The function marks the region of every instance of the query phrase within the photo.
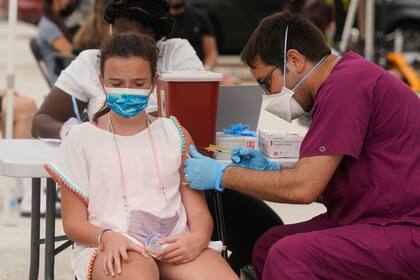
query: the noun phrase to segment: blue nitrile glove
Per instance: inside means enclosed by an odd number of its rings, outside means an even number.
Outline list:
[[[278,162],[270,161],[259,151],[254,149],[238,147],[234,147],[231,151],[233,156],[231,158],[232,162],[241,167],[249,169],[264,171],[269,171],[280,170],[280,165]]]
[[[195,146],[190,145],[189,149],[191,157],[185,161],[184,165],[184,169],[185,179],[193,189],[200,190],[211,190],[215,189],[219,191],[223,191],[222,180],[225,169],[231,165],[222,163],[198,153]]]

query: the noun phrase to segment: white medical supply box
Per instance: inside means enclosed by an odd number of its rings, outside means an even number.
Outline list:
[[[271,158],[295,158],[299,157],[299,153],[301,144],[305,135],[293,132],[265,130],[259,130],[258,134],[259,140],[259,150],[267,156]]]

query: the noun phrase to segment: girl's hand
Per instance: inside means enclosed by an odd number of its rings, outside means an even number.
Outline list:
[[[193,260],[199,256],[208,245],[209,242],[210,241],[198,234],[184,234],[180,235],[166,238],[160,241],[161,244],[166,244],[167,246],[159,252],[156,256],[156,258],[162,261],[175,264],[180,264],[189,262]]]
[[[129,259],[127,251],[134,251],[142,255],[146,258],[150,258],[146,250],[143,246],[135,244],[122,234],[111,231],[107,231],[102,237],[103,250],[105,255],[103,266],[104,271],[107,277],[110,273],[112,277],[115,277],[115,270],[119,275],[122,272],[121,267],[121,257],[124,262],[128,263]]]

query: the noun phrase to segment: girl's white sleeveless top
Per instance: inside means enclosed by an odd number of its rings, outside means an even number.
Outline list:
[[[138,210],[150,213],[161,218],[172,217],[178,213],[179,218],[169,236],[188,232],[186,212],[182,203],[180,191],[181,176],[179,170],[181,165],[184,142],[180,126],[175,119],[158,118],[150,124],[149,128],[132,136],[116,136],[121,153],[123,165],[126,190],[130,212]],[[88,211],[88,221],[98,227],[111,229],[126,234],[128,229],[129,221],[129,214],[125,208],[122,194],[119,163],[118,156],[113,136],[110,132],[103,130],[89,123],[84,123],[74,128],[62,143],[53,161],[46,166],[49,173],[57,181],[61,187],[66,187],[74,193],[86,204]],[[84,279],[90,255],[95,248],[76,243],[73,256],[73,268],[78,279]],[[160,187],[160,183],[154,160],[153,151],[148,133],[151,133],[156,146],[157,159],[167,199],[167,206]]]

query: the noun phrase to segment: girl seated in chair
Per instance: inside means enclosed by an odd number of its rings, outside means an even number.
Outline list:
[[[54,161],[45,167],[62,189],[62,211],[64,230],[68,237],[75,242],[72,264],[77,279],[238,279],[223,258],[208,247],[213,225],[203,194],[192,190],[180,181],[186,146],[192,142],[190,135],[174,118],[168,119],[161,118],[153,119],[145,113],[149,95],[155,85],[156,62],[158,54],[153,38],[126,33],[115,36],[104,44],[100,57],[100,80],[107,98],[104,106],[95,116],[92,122],[76,126],[64,140]]]

